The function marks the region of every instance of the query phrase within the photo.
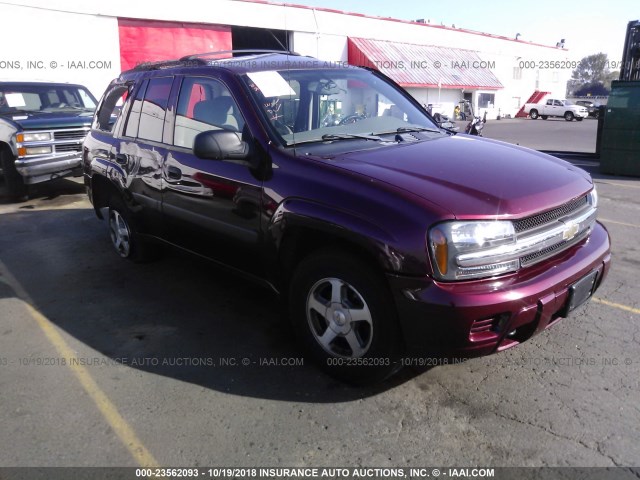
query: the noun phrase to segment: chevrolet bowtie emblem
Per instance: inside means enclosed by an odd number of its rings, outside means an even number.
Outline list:
[[[579,230],[579,224],[575,223],[568,223],[565,230],[563,231],[562,236],[564,241],[566,241],[570,240],[575,237]]]

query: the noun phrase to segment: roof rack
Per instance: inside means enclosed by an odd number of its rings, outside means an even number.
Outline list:
[[[240,50],[229,50],[208,52],[197,54],[188,55],[177,59],[142,63],[134,67],[131,71],[144,71],[157,70],[181,66],[193,66],[193,63],[196,62],[201,65],[207,65],[207,61],[202,58],[204,57],[216,55],[243,53],[253,53],[262,54],[266,53],[277,54],[282,54],[298,56],[301,54],[284,50],[249,49],[242,49]]]
[[[254,49],[238,49],[234,50],[216,51],[189,55],[180,58],[179,61],[188,61],[197,60],[208,56],[225,54],[248,53],[265,54],[263,53],[279,54],[283,54],[290,55],[299,56],[299,54],[295,52],[284,50],[255,49]]]
[[[142,63],[134,67],[131,71],[142,71],[159,70],[164,68],[168,68],[180,66],[185,66],[186,60],[168,60],[164,61],[148,62]],[[195,59],[190,61],[192,62],[196,61],[201,64],[205,64],[207,63],[199,59]]]

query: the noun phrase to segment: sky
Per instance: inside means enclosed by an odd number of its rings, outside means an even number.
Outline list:
[[[520,39],[553,46],[563,38],[571,60],[579,60],[585,56],[601,52],[607,53],[610,60],[621,60],[627,24],[630,20],[640,20],[640,0],[612,0],[606,1],[582,0],[486,0],[458,0],[454,1],[414,0],[287,0],[288,3],[330,8],[376,16],[397,18],[407,20],[430,19],[431,23],[447,25],[515,38],[517,33],[521,34]]]

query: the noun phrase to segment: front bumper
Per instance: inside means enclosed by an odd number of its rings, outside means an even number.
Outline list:
[[[23,176],[25,184],[32,184],[42,182],[69,175],[80,169],[82,160],[82,152],[74,152],[74,153],[59,155],[51,155],[21,158],[15,161],[16,170]]]
[[[553,258],[512,275],[486,280],[444,283],[428,278],[402,277],[388,273],[388,278],[394,297],[408,354],[429,355],[452,358],[466,358],[486,355],[509,348],[529,339],[567,315],[570,286],[593,271],[597,272],[593,290],[597,289],[608,273],[610,262],[610,239],[607,231],[600,223],[596,223],[591,235],[583,241]]]

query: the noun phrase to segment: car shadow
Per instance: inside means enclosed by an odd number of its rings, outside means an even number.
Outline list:
[[[0,259],[24,289],[37,309],[64,331],[111,361],[133,368],[237,395],[301,402],[334,402],[349,401],[375,395],[407,381],[418,373],[407,369],[375,387],[352,387],[330,378],[309,362],[298,348],[290,324],[282,318],[279,298],[270,291],[229,274],[196,257],[170,251],[154,263],[136,264],[122,259],[112,250],[105,223],[97,219],[92,208],[60,210],[22,210],[1,215]],[[0,294],[16,296],[14,291],[4,288]]]
[[[51,202],[55,205],[61,201],[65,201],[69,195],[81,194],[85,193],[85,188],[81,180],[69,178],[60,178],[45,182],[28,186],[28,200],[21,199],[17,201],[9,196],[7,190],[5,180],[0,175],[0,205],[13,204],[20,208],[33,208],[32,205],[39,202]]]

